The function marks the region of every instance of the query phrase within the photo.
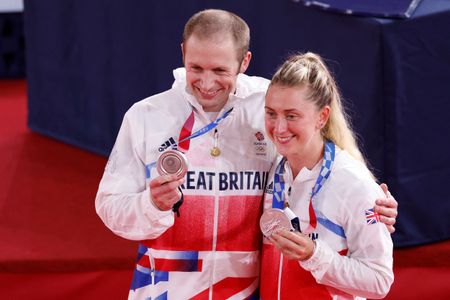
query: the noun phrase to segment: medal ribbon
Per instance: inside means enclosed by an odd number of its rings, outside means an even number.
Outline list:
[[[179,138],[178,149],[182,152],[186,152],[189,150],[190,144],[190,139],[184,140],[191,135],[192,130],[194,123],[194,112],[192,111],[182,128],[180,132]]]
[[[284,199],[283,194],[285,186],[285,183],[283,175],[284,171],[284,167],[286,162],[286,157],[283,157],[279,164],[277,166],[275,170],[274,177],[274,182],[273,197],[272,208],[284,209]]]
[[[205,134],[216,127],[222,121],[230,114],[233,109],[234,108],[230,108],[229,110],[225,112],[222,116],[218,118],[214,121],[193,133],[191,134],[194,123],[194,112],[192,111],[182,128],[180,132],[179,138],[179,142],[173,146],[176,150],[177,146],[181,152],[187,152],[189,149],[191,139],[198,137]]]
[[[315,184],[312,189],[310,200],[309,211],[310,223],[306,232],[309,233],[315,229],[317,225],[317,220],[313,205],[313,201],[314,197],[320,190],[328,178],[331,172],[332,165],[334,161],[335,155],[335,146],[333,142],[327,141],[324,146],[324,155],[320,172]],[[285,200],[283,195],[284,195],[285,182],[283,177],[284,171],[284,167],[286,160],[284,156],[278,165],[275,170],[274,179],[274,185],[272,207],[275,208],[283,209]]]
[[[188,152],[190,145],[190,140],[194,138],[198,137],[208,132],[213,129],[223,120],[230,114],[233,109],[233,107],[226,112],[219,118],[192,134],[191,134],[194,124],[195,120],[194,116],[194,112],[193,110],[185,122],[180,132],[178,144],[173,145],[173,149],[178,149],[182,152]],[[184,200],[183,192],[179,186],[178,188],[181,193],[181,199],[173,205],[172,210],[179,218],[180,214],[179,209],[182,204]]]

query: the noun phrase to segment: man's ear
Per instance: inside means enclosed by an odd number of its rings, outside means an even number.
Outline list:
[[[247,52],[242,61],[240,68],[239,73],[244,73],[247,69],[250,63],[250,62],[252,55],[250,51],[247,51]]]
[[[182,56],[183,66],[184,64],[184,51],[185,53],[184,48],[184,43],[182,43],[180,44]]]

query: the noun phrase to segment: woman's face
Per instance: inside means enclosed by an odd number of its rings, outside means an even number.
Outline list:
[[[328,118],[329,107],[319,110],[313,102],[307,100],[308,91],[307,88],[287,87],[275,85],[270,87],[266,94],[265,109],[265,124],[267,133],[276,146],[279,153],[289,159],[295,159],[296,156],[306,160],[308,153],[314,153],[317,147],[322,147],[322,137],[320,131]]]

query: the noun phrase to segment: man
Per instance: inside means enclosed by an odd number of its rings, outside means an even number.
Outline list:
[[[275,150],[264,134],[264,96],[269,80],[244,75],[251,58],[249,50],[249,28],[241,18],[228,12],[219,10],[207,10],[195,14],[186,24],[181,47],[185,69],[181,68],[174,71],[175,81],[171,89],[134,104],[126,114],[101,182],[96,200],[96,210],[103,221],[114,233],[128,239],[141,241],[130,294],[132,299],[176,299],[199,298],[219,299],[233,297],[237,299],[257,297],[261,237],[258,226],[262,207],[262,197],[268,173],[275,156]],[[190,170],[181,178],[177,175],[160,175],[156,167],[158,157],[168,149],[178,149],[186,154]],[[395,222],[396,204],[394,198],[382,199],[394,207],[383,207],[391,226]]]

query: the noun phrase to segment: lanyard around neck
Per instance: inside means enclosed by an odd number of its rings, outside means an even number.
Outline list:
[[[190,145],[190,140],[205,134],[216,127],[222,121],[230,114],[233,109],[234,108],[230,108],[229,110],[225,112],[222,116],[218,118],[214,121],[203,127],[195,132],[191,134],[194,123],[194,112],[193,110],[185,122],[180,132],[179,138],[179,142],[172,147],[177,148],[183,152],[188,152]]]
[[[317,225],[317,220],[313,205],[313,200],[315,196],[320,190],[330,175],[335,156],[335,146],[333,142],[327,141],[324,146],[324,155],[320,172],[315,184],[312,189],[309,208],[310,224],[307,230],[309,232],[315,229]],[[277,166],[275,170],[274,177],[274,185],[272,207],[275,208],[283,209],[285,205],[284,193],[285,185],[284,174],[286,159],[284,156]]]

